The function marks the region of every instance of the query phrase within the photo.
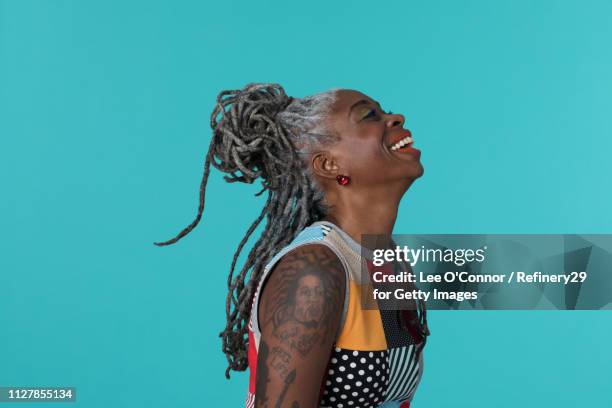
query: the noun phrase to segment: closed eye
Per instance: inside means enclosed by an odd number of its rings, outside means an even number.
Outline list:
[[[377,110],[373,108],[371,108],[368,112],[363,118],[364,119],[373,118],[378,116],[377,114]]]
[[[378,112],[376,108],[370,108],[367,113],[362,119],[377,118],[378,118]],[[390,110],[389,112],[385,112],[385,111],[381,109],[382,113],[388,115],[394,114]]]

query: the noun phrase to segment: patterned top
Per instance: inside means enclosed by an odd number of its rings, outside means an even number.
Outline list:
[[[343,265],[346,273],[346,292],[340,328],[328,366],[320,398],[319,407],[342,408],[353,407],[408,408],[423,373],[423,360],[421,351],[424,345],[424,338],[413,323],[416,311],[380,310],[376,308],[366,309],[362,307],[361,294],[372,285],[368,274],[362,273],[362,266],[366,266],[371,274],[374,268],[369,260],[361,254],[366,251],[335,224],[324,221],[319,221],[304,229],[288,246],[284,248],[267,264],[254,297],[249,326],[249,368],[251,373],[246,408],[252,408],[255,404],[255,392],[257,355],[261,334],[257,320],[260,290],[268,274],[283,255],[299,246],[313,243],[326,245],[336,254]]]

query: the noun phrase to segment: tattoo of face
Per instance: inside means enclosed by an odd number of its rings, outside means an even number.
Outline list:
[[[331,334],[332,320],[339,309],[341,298],[343,281],[341,278],[344,274],[340,263],[336,256],[326,251],[317,251],[311,248],[306,248],[298,253],[289,253],[286,257],[283,268],[279,271],[279,278],[273,289],[275,294],[266,301],[265,309],[264,324],[271,324],[274,336],[304,356],[318,343],[323,341]]]
[[[317,276],[311,275],[301,276],[298,282],[295,297],[293,316],[295,320],[308,327],[316,327],[318,323],[322,318],[324,305],[324,292],[322,280]]]

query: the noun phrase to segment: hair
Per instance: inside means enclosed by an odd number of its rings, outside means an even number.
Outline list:
[[[212,136],[204,165],[204,172],[200,185],[198,210],[195,219],[172,239],[164,242],[155,242],[159,246],[173,244],[193,230],[200,221],[204,209],[206,188],[211,165],[228,175],[223,177],[228,183],[240,182],[252,184],[258,178],[262,179],[263,188],[256,196],[268,191],[264,208],[248,229],[235,251],[228,278],[228,292],[226,300],[226,326],[220,334],[222,345],[228,364],[225,374],[229,379],[230,370],[243,371],[248,367],[248,326],[253,296],[265,266],[274,255],[294,239],[302,229],[321,218],[327,211],[323,192],[303,158],[311,149],[331,144],[338,140],[338,136],[329,128],[327,120],[330,116],[333,103],[337,100],[337,88],[303,98],[290,98],[279,84],[251,83],[239,90],[226,90],[218,93],[216,105],[211,115]],[[264,218],[268,218],[264,230],[250,251],[244,264],[239,272],[235,273],[237,260],[249,238]]]

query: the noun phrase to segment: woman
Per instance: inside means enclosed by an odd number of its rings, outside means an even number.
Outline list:
[[[403,128],[404,116],[383,111],[378,102],[355,90],[335,89],[303,98],[289,98],[279,84],[255,84],[236,90],[220,92],[211,119],[213,133],[200,190],[200,203],[196,219],[173,239],[156,245],[172,244],[188,233],[199,223],[204,207],[205,189],[211,165],[228,174],[226,181],[251,183],[261,176],[268,197],[264,208],[239,245],[231,267],[226,308],[227,326],[221,334],[229,366],[226,371],[251,369],[247,407],[408,407],[422,373],[422,350],[428,333],[422,303],[418,312],[363,309],[359,299],[367,279],[361,275],[361,266],[367,264],[368,249],[360,247],[361,234],[391,235],[400,200],[413,181],[423,174],[419,150],[414,148],[410,132]],[[243,246],[265,216],[268,222],[239,273],[234,277],[234,267]]]

